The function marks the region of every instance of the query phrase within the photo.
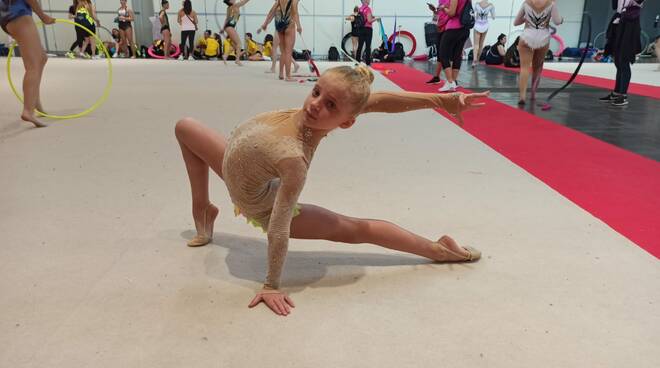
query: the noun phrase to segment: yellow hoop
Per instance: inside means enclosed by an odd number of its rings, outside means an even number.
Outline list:
[[[95,110],[103,104],[109,95],[110,90],[112,86],[112,68],[110,55],[102,40],[97,35],[87,28],[75,22],[65,19],[55,19],[55,23],[66,23],[79,27],[95,38],[97,44],[105,54],[108,65],[108,82],[100,99],[99,99],[89,108],[81,113],[70,115],[65,115],[61,116],[57,115],[50,115],[42,112],[35,109],[38,115],[49,118],[58,119],[69,119],[78,118],[86,115]],[[15,40],[11,45],[9,50],[7,62],[7,75],[9,84],[12,91],[22,104],[24,102],[23,97],[19,94],[14,85],[11,78],[11,60],[15,46],[18,44]],[[36,22],[37,26],[44,24],[41,22]]]

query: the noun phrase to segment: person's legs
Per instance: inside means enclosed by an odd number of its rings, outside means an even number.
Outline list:
[[[352,45],[352,54],[353,58],[356,58],[356,54],[359,40],[359,37],[355,36],[353,36],[351,37]]]
[[[630,63],[626,62],[620,62],[617,66],[617,74],[618,88],[615,89],[615,92],[618,94],[626,95],[628,90],[631,78],[631,68]]]
[[[137,57],[137,53],[136,46],[133,40],[133,31],[132,27],[128,27],[125,31],[126,39],[126,41],[131,50],[131,58],[135,58]]]
[[[533,50],[527,46],[525,42],[521,39],[518,45],[518,49],[520,57],[520,64],[519,87],[519,105],[524,105],[526,98],[527,87],[529,76],[529,72],[532,65],[533,54]]]
[[[243,65],[240,61],[241,58],[244,52],[240,50],[242,49],[239,36],[235,29],[232,27],[227,27],[225,30],[229,38],[236,53],[236,58],[235,63],[238,65]]]
[[[474,31],[474,38],[473,57],[473,61],[472,65],[475,66],[479,63],[479,61],[483,40],[485,38],[485,34],[483,34],[475,30]]]
[[[96,41],[93,37],[89,37],[89,43],[91,50],[91,55],[93,58],[96,54]],[[94,27],[89,29],[94,33],[96,33],[96,28]]]
[[[437,60],[435,71],[433,75],[432,79],[426,82],[428,84],[436,84],[440,83],[440,75],[443,69],[442,63],[439,55],[439,51],[441,46],[441,42],[444,32],[438,32],[438,36],[437,34],[435,49],[436,47],[436,62]]]
[[[164,58],[165,60],[169,59],[170,52],[171,38],[171,33],[169,29],[162,30],[162,34],[164,43]]]
[[[125,57],[129,57],[130,54],[128,44],[129,46],[128,39],[128,34],[127,30],[120,30],[120,42],[118,46],[119,50],[124,53]]]
[[[456,41],[453,49],[451,62],[452,76],[453,82],[456,83],[458,79],[459,74],[462,63],[465,44],[469,37],[469,30],[459,30]]]
[[[448,85],[454,82],[454,75],[452,70],[451,65],[453,46],[456,41],[455,37],[456,35],[456,30],[449,30],[444,32],[440,42],[438,53],[438,61],[444,71]]]
[[[531,92],[530,99],[535,101],[536,97],[536,92],[540,81],[544,63],[547,52],[549,48],[549,45],[544,48],[533,50],[532,63],[532,75]]]
[[[615,84],[614,93],[619,93],[617,92],[621,89],[622,79],[622,69],[619,67],[620,65],[616,58],[615,59],[616,75],[615,80]]]
[[[373,29],[371,28],[365,28],[365,45],[366,59],[365,61],[367,65],[371,65],[372,59],[372,54],[371,47],[373,35]]]
[[[198,236],[188,245],[195,246],[206,244],[213,236],[213,224],[220,210],[210,202],[208,185],[209,177],[209,167],[222,179],[222,165],[226,144],[225,138],[214,130],[191,118],[184,118],[177,122],[175,129],[175,134],[180,146],[191,186],[192,202],[192,211]]]
[[[320,239],[351,244],[369,243],[387,248],[418,255],[437,261],[464,261],[475,260],[480,257],[480,252],[474,249],[466,250],[449,237],[445,236],[434,242],[404,229],[390,222],[379,220],[354,218],[338,214],[318,206],[302,204],[300,214],[292,219],[290,237],[301,239]]]
[[[615,56],[615,64],[617,68],[617,73],[615,90],[613,95],[611,96],[610,101],[613,105],[618,106],[624,106],[628,104],[627,96],[627,92],[629,85],[631,77],[631,67],[629,62],[619,60]]]
[[[289,65],[292,59],[292,55],[286,53],[286,38],[284,32],[277,32],[278,35],[280,52],[279,59],[279,79],[283,80],[284,78],[285,65]]]
[[[285,47],[283,51],[284,55],[285,55],[290,59],[285,65],[285,70],[286,74],[285,79],[287,81],[295,81],[291,75],[291,65],[295,62],[292,55],[293,51],[293,47],[295,43],[295,27],[291,26],[288,26],[284,33],[285,39],[283,43]]]
[[[280,45],[279,42],[279,37],[277,32],[276,31],[273,35],[272,53],[271,56],[271,68],[268,72],[267,70],[266,73],[275,73],[276,71],[277,64],[278,58],[278,53]]]
[[[196,31],[190,31],[188,37],[188,46],[186,50],[187,52],[186,57],[186,61],[190,56],[190,54],[194,47],[194,42]]]
[[[357,62],[361,62],[364,48],[366,41],[366,33],[365,29],[361,29],[359,32],[358,41],[358,46],[356,52],[355,58]]]
[[[37,29],[31,16],[22,16],[13,20],[6,26],[9,33],[17,42],[20,48],[22,58],[25,70],[23,82],[23,89],[24,101],[21,119],[32,123],[39,128],[47,126],[36,118],[35,113],[36,108],[42,109],[40,101],[40,85],[44,68],[47,61],[47,56],[41,45],[41,43]]]

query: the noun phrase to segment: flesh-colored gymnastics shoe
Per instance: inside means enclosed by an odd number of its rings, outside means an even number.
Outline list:
[[[213,228],[215,220],[219,211],[213,204],[209,203],[205,209],[203,219],[203,233],[199,233],[192,239],[186,244],[190,247],[197,247],[206,245],[212,241],[213,233]],[[207,219],[210,211],[215,213],[212,215],[213,217],[211,224],[207,227]]]

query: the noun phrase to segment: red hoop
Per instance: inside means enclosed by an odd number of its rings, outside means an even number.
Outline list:
[[[174,52],[170,54],[170,58],[175,58],[179,56],[181,52],[179,46],[175,44],[170,44],[170,49],[171,51],[173,47],[174,48]],[[153,49],[153,45],[151,45],[148,49],[147,51],[149,55],[153,58],[158,59],[164,59],[164,56],[156,55]]]

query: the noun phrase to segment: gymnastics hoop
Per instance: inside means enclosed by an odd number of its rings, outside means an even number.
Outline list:
[[[177,45],[172,43],[170,46],[171,51],[173,47],[174,48],[174,52],[170,54],[170,58],[174,58],[178,57],[181,53],[180,47]],[[147,50],[147,52],[152,58],[157,59],[164,59],[164,55],[162,56],[159,55],[154,52],[154,45],[152,44]]]
[[[50,115],[35,109],[38,115],[49,118],[56,119],[73,119],[82,117],[92,112],[102,105],[108,97],[112,86],[112,69],[111,58],[107,49],[100,38],[97,35],[87,28],[75,22],[65,19],[55,19],[55,23],[64,23],[73,25],[84,30],[96,40],[106,57],[108,65],[108,81],[101,97],[89,108],[78,114],[64,115]],[[24,102],[23,97],[19,94],[14,85],[11,78],[11,59],[13,55],[14,49],[17,45],[16,40],[11,44],[7,58],[7,75],[10,88],[14,94],[22,104]],[[40,21],[36,23],[36,27],[44,24]]]
[[[395,41],[395,38],[402,36],[407,38],[411,41],[412,45],[410,51],[405,55],[411,58],[414,53],[415,52],[417,47],[417,43],[416,39],[413,34],[409,32],[404,30],[400,30],[390,36],[388,41],[393,45]]]

